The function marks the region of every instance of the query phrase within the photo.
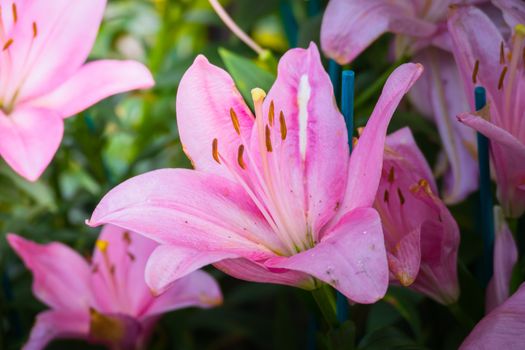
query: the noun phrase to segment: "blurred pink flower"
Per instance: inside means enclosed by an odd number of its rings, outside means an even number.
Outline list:
[[[525,343],[525,282],[512,296],[501,305],[493,310],[479,322],[462,344],[460,350],[500,349],[511,350],[522,350]]]
[[[154,83],[150,73],[142,64],[136,62],[106,60],[84,63],[94,43],[106,4],[106,0],[36,0],[32,1],[14,0],[4,0],[1,6],[0,25],[0,155],[18,174],[31,181],[38,179],[53,157],[61,141],[63,134],[64,119],[85,109],[107,96],[134,89],[151,87]]]
[[[337,108],[329,78],[323,68],[317,48],[313,44],[307,49],[291,49],[280,60],[277,79],[267,96],[260,88],[252,91],[255,108],[255,118],[226,72],[212,65],[202,56],[198,57],[182,79],[177,96],[177,116],[181,141],[196,170],[168,169],[154,171],[131,179],[115,188],[104,197],[93,214],[90,224],[112,223],[146,235],[163,244],[153,254],[148,264],[147,281],[153,289],[162,290],[177,278],[210,263],[229,274],[244,280],[285,284],[314,290],[320,280],[333,286],[355,302],[372,303],[384,295],[388,284],[388,273],[384,243],[379,216],[372,206],[379,181],[387,126],[398,103],[423,71],[418,64],[405,64],[392,73],[360,140],[350,158],[344,119]]]
[[[417,146],[409,128],[404,128],[387,137],[381,180],[374,205],[380,215],[384,232],[390,272],[393,280],[427,295],[440,303],[447,304],[455,302],[460,294],[457,275],[457,257],[460,239],[458,225],[442,201],[435,195],[437,188],[431,171],[423,155]]]
[[[469,194],[477,189],[478,170],[476,160],[476,141],[474,132],[456,122],[455,116],[468,108],[468,103],[462,87],[458,69],[450,52],[451,46],[446,24],[446,18],[449,5],[460,2],[467,3],[484,2],[473,0],[445,0],[441,1],[415,0],[410,1],[400,0],[330,0],[324,16],[321,31],[321,44],[326,55],[341,64],[349,63],[384,33],[390,32],[396,34],[392,46],[394,55],[398,58],[409,55],[415,61],[424,65],[425,72],[410,93],[411,100],[423,115],[433,119],[437,126],[444,150],[436,167],[436,173],[445,171],[443,197],[445,202],[453,204],[462,201]]]
[[[525,98],[525,73],[523,52],[525,45],[525,25],[516,25],[510,42],[506,41],[498,28],[485,13],[473,7],[456,7],[449,18],[449,28],[454,44],[454,52],[467,90],[471,92],[475,84],[485,86],[487,93],[488,109],[478,115],[464,113],[458,117],[460,121],[470,126],[491,139],[491,156],[496,176],[498,198],[506,216],[514,218],[521,216],[525,211]],[[474,103],[472,97],[470,110],[474,110]]]
[[[516,244],[512,234],[501,212],[501,208],[497,207],[495,209],[496,232],[494,246],[493,271],[493,275],[487,287],[486,296],[486,314],[501,304],[509,297],[512,271],[518,259],[518,252]]]
[[[88,263],[85,259],[72,249],[60,243],[55,242],[43,245],[34,243],[14,234],[9,234],[7,238],[9,243],[33,274],[33,294],[52,309],[39,314],[24,349],[29,350],[43,349],[51,341],[56,338],[79,338],[106,345],[115,349],[142,349],[161,314],[173,310],[191,306],[210,307],[222,303],[222,297],[219,287],[213,278],[202,271],[196,271],[173,284],[164,294],[154,298],[144,281],[144,273],[147,259],[158,244],[142,236],[125,231],[117,227],[105,226],[97,242],[92,262]]]

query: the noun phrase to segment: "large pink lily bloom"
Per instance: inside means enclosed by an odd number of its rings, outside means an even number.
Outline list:
[[[495,234],[493,261],[493,275],[487,287],[485,305],[486,313],[491,311],[506,300],[509,296],[510,292],[510,286],[513,269],[518,260],[518,251],[516,243],[499,207],[495,207],[496,235]]]
[[[158,244],[138,234],[127,232],[120,228],[107,225],[98,239],[92,261],[88,262],[74,250],[58,242],[43,245],[34,243],[14,234],[9,234],[6,239],[34,275],[33,292],[38,299],[47,305],[52,309],[39,313],[29,339],[23,348],[27,350],[36,350],[45,348],[48,343],[57,338],[78,338],[97,343],[101,343],[115,349],[141,349],[145,347],[148,338],[156,322],[162,314],[169,311],[192,306],[207,308],[221,303],[222,297],[219,286],[212,277],[202,271],[196,271],[173,284],[165,293],[157,297],[152,295],[144,280],[144,273],[147,259]]]
[[[391,278],[395,282],[405,286],[409,286],[441,303],[446,304],[455,302],[460,294],[457,275],[457,257],[460,239],[458,225],[445,205],[436,195],[437,188],[431,170],[416,143],[409,128],[405,128],[387,136],[381,179],[374,206],[380,214],[384,232]]]
[[[443,152],[437,165],[436,172],[444,173],[443,199],[447,203],[452,204],[460,202],[477,189],[478,170],[476,160],[476,141],[474,132],[456,122],[455,116],[468,106],[467,98],[461,87],[460,75],[451,53],[450,39],[447,32],[446,17],[449,5],[460,1],[396,0],[330,0],[324,16],[321,31],[321,44],[326,55],[343,65],[352,61],[371,44],[382,35],[388,32],[396,34],[392,46],[394,55],[398,58],[408,55],[425,66],[425,72],[410,93],[410,99],[423,115],[434,120],[442,141]],[[480,2],[475,0],[466,0],[462,2]]]
[[[484,350],[495,349],[516,350],[523,349],[523,344],[525,344],[525,309],[525,282],[519,288],[512,296],[501,305],[493,310],[480,321],[469,335],[460,346],[460,350]]]
[[[151,87],[154,83],[150,73],[141,63],[130,61],[100,60],[84,64],[94,43],[107,0],[2,0],[0,19],[0,155],[14,171],[30,181],[37,180],[55,155],[63,135],[64,119],[80,112],[104,98],[114,94],[135,89]]]
[[[518,217],[525,212],[525,122],[525,98],[525,73],[523,51],[525,44],[525,25],[517,25],[510,41],[505,40],[495,24],[481,11],[472,7],[456,7],[449,18],[449,30],[453,39],[455,55],[461,70],[465,87],[468,91],[473,91],[474,85],[481,85],[486,88],[489,107],[483,117],[468,113],[459,115],[459,120],[491,139],[490,151],[496,177],[498,198],[507,217]],[[472,97],[470,110],[474,110],[474,103]]]
[[[318,288],[320,281],[331,285],[352,300],[361,303],[371,303],[384,296],[388,282],[388,271],[380,218],[372,206],[380,177],[386,128],[398,103],[423,71],[419,64],[404,64],[392,73],[360,140],[350,158],[344,120],[336,105],[329,78],[323,68],[317,48],[313,43],[308,49],[292,49],[281,58],[278,68],[278,77],[267,96],[260,88],[252,91],[255,108],[255,118],[226,72],[210,63],[200,55],[181,80],[177,97],[178,128],[183,145],[196,170],[174,169],[158,170],[130,179],[109,192],[98,205],[91,218],[90,225],[110,223],[144,234],[162,244],[152,255],[148,264],[147,282],[155,290],[163,290],[174,280],[202,266],[213,263],[216,267],[233,276],[244,280],[292,285],[308,289]]]

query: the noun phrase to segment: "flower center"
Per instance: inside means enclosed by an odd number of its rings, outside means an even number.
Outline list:
[[[252,98],[254,102],[255,116],[255,134],[258,151],[254,152],[245,136],[242,132],[238,118],[234,110],[230,108],[230,115],[233,128],[240,139],[241,143],[234,158],[237,164],[233,164],[232,158],[221,155],[219,151],[220,142],[217,138],[212,141],[212,157],[218,163],[225,166],[251,198],[282,243],[282,247],[274,247],[263,241],[256,242],[264,245],[279,255],[291,255],[310,248],[314,245],[311,231],[306,223],[297,223],[291,207],[283,189],[288,188],[281,170],[285,164],[281,164],[279,155],[283,144],[286,140],[288,135],[287,123],[283,112],[276,113],[274,101],[270,102],[267,118],[263,117],[263,104],[266,94],[262,89],[257,88],[252,90]],[[309,98],[309,88],[307,80],[301,81],[298,98],[299,114],[299,144],[301,155],[304,161],[307,143],[306,136],[308,116],[305,108]]]

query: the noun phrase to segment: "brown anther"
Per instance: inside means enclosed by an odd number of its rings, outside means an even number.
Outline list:
[[[273,150],[271,142],[271,138],[270,129],[268,125],[266,125],[265,130],[265,136],[266,146],[267,152],[272,152]]]
[[[388,174],[388,181],[389,183],[393,183],[395,179],[395,176],[394,169],[395,168],[391,167]]]
[[[13,18],[13,22],[16,23],[18,19],[17,10],[16,4],[14,2],[12,5],[12,12]]]
[[[129,232],[125,231],[122,238],[124,242],[128,245],[130,245],[132,241]]]
[[[12,44],[13,43],[13,39],[9,39],[4,45],[3,47],[3,51],[7,50]]]
[[[498,85],[498,90],[501,90],[503,88],[503,84],[505,76],[507,72],[508,68],[509,67],[505,66],[502,71],[499,78]]]
[[[281,110],[279,117],[280,126],[281,138],[283,140],[285,140],[287,135],[287,128],[286,123],[283,112]]]
[[[33,30],[33,38],[36,38],[38,34],[38,30],[36,22],[33,22],[32,26]]]
[[[116,268],[115,265],[112,264],[110,267],[109,271],[111,275],[114,275],[115,273]]]
[[[243,156],[244,150],[244,146],[245,145],[241,144],[238,149],[238,153],[237,160],[239,165],[242,169],[246,169],[246,164],[244,163]]]
[[[135,255],[130,252],[127,252],[127,254],[131,261],[135,261],[136,258]]]
[[[219,164],[221,164],[219,157],[218,148],[218,142],[217,138],[214,138],[212,142],[212,155],[214,160]]]
[[[385,190],[384,195],[384,202],[389,203],[389,194],[388,190]]]
[[[237,134],[240,135],[240,126],[238,118],[233,108],[230,108],[230,114],[233,126]]]
[[[502,41],[500,45],[500,64],[505,64],[505,59],[504,46],[504,42]]]
[[[275,113],[275,109],[273,99],[270,104],[268,116],[269,123],[273,128],[274,123]]]
[[[479,60],[476,60],[475,63],[472,75],[472,81],[475,85],[477,82],[477,76],[479,68]]]
[[[99,271],[99,267],[98,264],[94,264],[96,265],[93,265],[91,272],[92,270],[92,273],[97,273]]]
[[[403,195],[401,190],[399,189],[401,188],[397,188],[397,192],[400,202],[401,206],[402,205],[406,202],[405,201],[404,195]]]

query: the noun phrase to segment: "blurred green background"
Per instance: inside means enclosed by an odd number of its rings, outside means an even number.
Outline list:
[[[15,232],[38,242],[63,241],[88,257],[99,230],[88,228],[84,223],[104,193],[127,178],[154,169],[169,167],[191,167],[182,150],[176,126],[175,99],[178,82],[197,54],[205,54],[212,63],[228,69],[244,94],[257,85],[267,90],[276,76],[270,65],[257,60],[257,55],[231,34],[215,14],[206,0],[109,0],[104,21],[90,58],[131,58],[144,62],[155,75],[156,85],[152,90],[115,96],[66,121],[65,137],[55,158],[40,181],[32,184],[15,175],[4,163],[0,163],[0,233]],[[167,314],[158,325],[152,339],[150,349],[312,349],[316,341],[316,320],[321,320],[309,293],[288,287],[250,283],[236,280],[210,268],[221,284],[225,299],[224,306],[211,310],[186,309]],[[444,307],[404,289],[392,287],[385,299],[372,306],[352,306],[351,317],[356,323],[357,342],[360,349],[415,348],[447,349],[456,347],[467,332],[450,315]],[[324,1],[302,0],[232,0],[221,2],[238,24],[277,59],[291,46],[306,47],[310,41],[318,42]],[[0,349],[18,349],[27,337],[37,313],[45,308],[31,294],[31,276],[1,238],[0,243],[0,261],[3,281],[0,296]],[[357,100],[390,65],[387,59],[389,37],[384,37],[367,50],[352,66],[356,73],[356,94]],[[404,101],[392,122],[391,131],[409,124],[431,165],[437,156],[439,137],[434,126],[419,115]],[[475,211],[475,197],[452,209],[462,231],[461,262],[476,274],[474,258],[481,255],[481,244],[476,235],[471,219]],[[469,296],[461,301],[474,319],[480,319],[482,307],[481,290],[466,268],[461,268],[460,275],[464,294]],[[364,125],[380,92],[376,91],[356,106],[356,126]],[[77,341],[55,341],[49,349],[91,349],[96,347]],[[339,334],[332,334],[334,344],[342,341]],[[321,349],[332,345],[321,342],[316,345]]]

